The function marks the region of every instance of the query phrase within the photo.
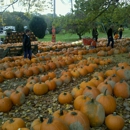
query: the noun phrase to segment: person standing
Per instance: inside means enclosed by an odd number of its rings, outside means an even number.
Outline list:
[[[25,34],[23,36],[23,48],[24,54],[24,58],[29,58],[31,60],[32,53],[31,48],[31,43],[29,35],[30,34],[30,30],[28,29],[26,29]]]
[[[112,49],[114,47],[114,43],[113,34],[113,28],[112,30],[113,27],[111,25],[107,32],[108,41],[107,48],[110,44],[110,42],[112,42],[111,45]]]
[[[123,38],[122,37],[122,36],[124,29],[122,25],[121,24],[118,30],[119,34],[119,39]]]
[[[97,42],[98,36],[98,32],[96,27],[94,27],[92,31],[92,35],[93,39]]]

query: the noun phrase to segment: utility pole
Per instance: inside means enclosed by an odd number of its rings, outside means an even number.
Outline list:
[[[73,11],[73,0],[70,0],[71,4],[71,11]]]
[[[56,15],[56,0],[53,0],[53,19]]]

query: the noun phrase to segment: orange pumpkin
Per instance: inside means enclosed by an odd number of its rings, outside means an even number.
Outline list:
[[[4,97],[0,99],[0,112],[6,112],[10,111],[13,105],[11,100],[9,99],[11,98],[5,97]]]
[[[116,83],[114,87],[113,92],[116,97],[128,98],[130,95],[130,87],[127,83],[126,81],[122,80],[121,81]]]
[[[18,130],[18,128],[22,128],[25,127],[25,122],[20,118],[12,118],[14,119],[7,120],[2,126],[2,130]]]
[[[84,89],[82,88],[79,87],[81,86],[76,86],[78,87],[74,87],[71,91],[72,96],[75,98],[79,96],[80,95],[82,95]]]
[[[58,96],[58,100],[60,104],[70,104],[72,102],[73,98],[74,97],[70,94],[72,93],[67,92],[63,92],[59,94],[61,95]]]
[[[95,100],[93,99],[91,99],[91,100],[87,102],[81,107],[80,111],[83,112],[87,117],[88,115],[89,122],[90,120],[90,125],[93,127],[97,127],[102,125],[105,119],[105,111],[102,105]]]
[[[69,130],[68,126],[63,122],[61,122],[63,121],[57,118],[55,118],[51,116],[49,119],[45,119],[43,123],[42,122],[40,130],[50,130],[48,129],[53,130],[61,130],[62,127],[62,130]]]
[[[14,105],[18,106],[22,105],[25,101],[25,96],[23,92],[20,92],[17,91],[13,92],[10,96],[10,98]]]
[[[125,121],[124,120],[121,116],[117,115],[116,115],[115,111],[114,113],[107,116],[105,120],[105,123],[107,127],[111,130],[122,130],[125,124]]]
[[[79,128],[80,130],[80,128],[84,130],[89,130],[90,129],[90,125],[88,117],[81,112],[77,110],[71,110],[73,111],[69,111],[64,117],[64,121],[66,122],[70,129],[74,129]]]
[[[19,86],[15,89],[17,90],[15,91],[22,92],[25,94],[26,97],[29,93],[30,89],[28,87],[24,86],[25,87],[21,86]]]
[[[39,82],[39,83],[34,84],[33,88],[33,92],[37,95],[42,95],[48,92],[48,85],[44,83]]]
[[[64,120],[64,117],[68,112],[65,110],[60,109],[60,110],[55,111],[53,114],[54,117],[57,118],[61,118],[59,119]]]
[[[92,98],[96,98],[100,93],[100,92],[96,87],[86,86],[86,87],[83,92],[83,96],[84,95],[88,96]]]
[[[101,94],[96,97],[96,101],[98,101],[101,105],[102,103],[103,108],[104,106],[105,114],[107,115],[113,113],[116,109],[116,101],[114,97],[110,95],[106,95],[107,88],[104,93]],[[110,108],[110,106],[111,106],[111,107]]]
[[[50,90],[55,90],[57,86],[56,87],[56,82],[53,80],[47,80],[46,79],[45,84],[47,84],[49,90],[52,91]]]
[[[97,87],[98,90],[102,93],[104,93],[106,89],[106,94],[112,95],[113,94],[113,90],[111,86],[111,85],[106,82],[101,82]]]
[[[73,105],[76,110],[80,110],[82,106],[83,105],[87,102],[91,100],[91,98],[87,96],[83,95],[81,95],[77,97],[74,101]]]
[[[34,120],[31,124],[31,130],[40,130],[41,126],[41,125],[43,122],[43,117],[41,117],[39,118]]]

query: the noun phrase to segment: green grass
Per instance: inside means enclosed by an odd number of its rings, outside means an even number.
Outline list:
[[[79,40],[79,39],[78,35],[74,34],[71,34],[68,33],[64,34],[56,34],[56,41],[69,42],[75,41]],[[49,34],[45,36],[44,39],[38,39],[41,41],[51,41],[52,39],[52,35]],[[128,29],[124,29],[123,36],[124,37],[130,37],[130,29],[126,28]],[[103,33],[99,32],[99,34],[98,38],[107,38],[107,37],[106,33]],[[90,37],[91,39],[92,35],[91,33],[87,33],[83,36],[81,37]]]

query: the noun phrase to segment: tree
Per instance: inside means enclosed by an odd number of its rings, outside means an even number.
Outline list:
[[[62,24],[62,27],[64,27],[64,29],[72,33],[76,33],[79,37],[80,40],[86,32],[90,32],[93,26],[99,24],[102,26],[102,22],[99,18],[103,16],[103,14],[107,14],[108,16],[112,16],[116,15],[111,13],[113,12],[117,9],[120,4],[123,9],[127,5],[121,5],[118,0],[99,0],[101,1],[93,0],[75,0],[74,9],[73,8],[73,13],[69,14],[68,14],[64,17],[65,16],[55,19],[53,23],[58,26]],[[112,17],[111,21],[105,21],[110,24],[116,21],[118,19],[112,19],[115,17]],[[109,17],[108,18],[109,20]]]
[[[22,23],[17,23],[16,27],[16,31],[19,32],[24,32],[24,27]]]
[[[29,28],[30,28],[33,33],[34,31],[35,36],[37,36],[39,38],[44,38],[47,27],[47,24],[44,19],[38,16],[34,16],[30,22],[29,24]]]

